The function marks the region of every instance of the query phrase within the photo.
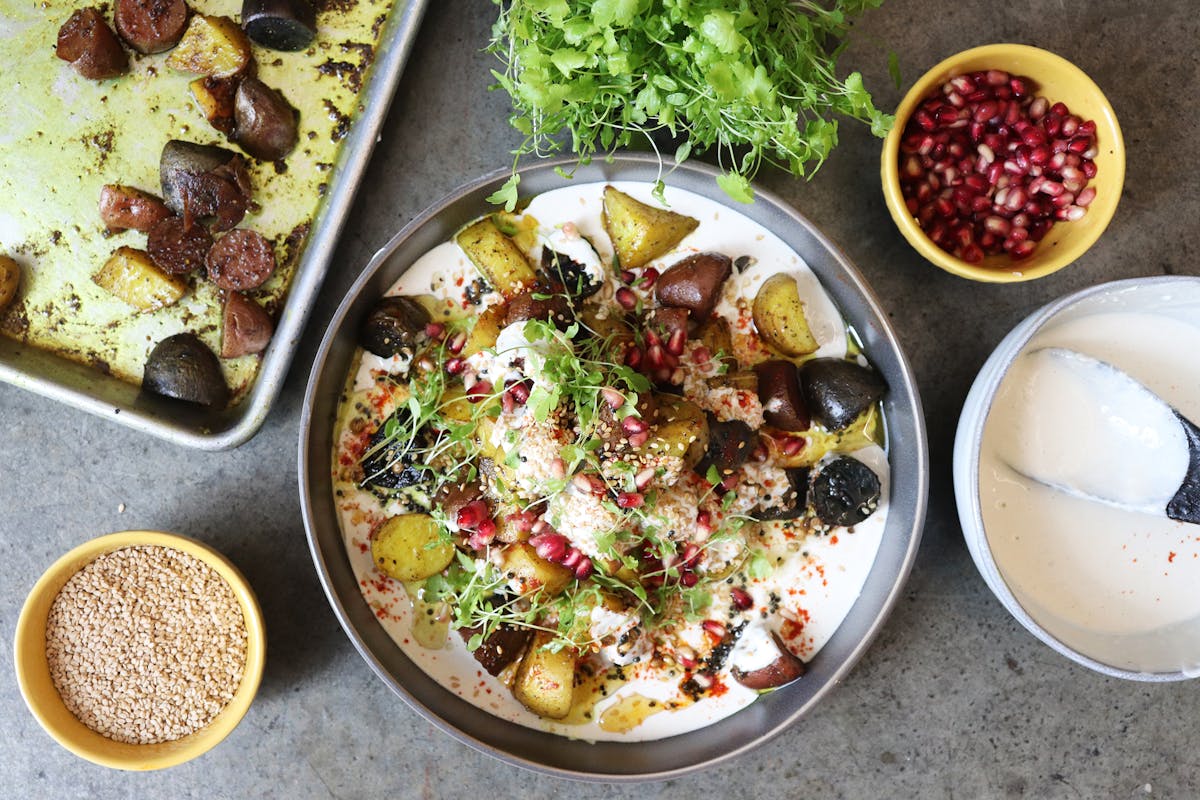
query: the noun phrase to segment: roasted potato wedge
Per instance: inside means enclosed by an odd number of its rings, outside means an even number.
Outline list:
[[[537,715],[552,719],[562,719],[571,711],[576,661],[575,651],[565,648],[554,653],[544,648],[552,639],[552,635],[545,632],[537,632],[534,637],[517,671],[513,687],[513,694],[524,706]]]
[[[693,403],[671,395],[661,395],[658,399],[657,417],[659,422],[653,429],[646,445],[652,453],[684,458],[685,469],[692,469],[703,457],[709,444],[709,428],[706,413]]]
[[[722,317],[713,316],[704,321],[697,329],[693,335],[709,352],[711,358],[732,364],[736,363],[733,353],[732,335],[728,322]]]
[[[21,270],[16,261],[7,255],[0,255],[0,312],[4,311],[16,296],[20,283]]]
[[[460,354],[460,358],[467,358],[488,348],[494,347],[502,329],[506,311],[502,305],[494,305],[486,308],[479,314],[474,325]]]
[[[760,337],[772,348],[782,354],[791,357],[804,356],[820,348],[808,325],[804,312],[804,305],[800,298],[797,282],[793,277],[784,273],[776,273],[764,281],[754,299],[752,307],[753,320]]]
[[[519,543],[504,549],[503,572],[517,579],[520,583],[524,592],[532,592],[540,588],[549,596],[559,595],[571,581],[573,574],[571,570],[559,564],[554,563],[540,557],[532,546],[524,543]]]
[[[155,265],[147,252],[130,247],[124,246],[118,249],[93,277],[93,281],[102,288],[141,311],[153,311],[177,302],[186,291],[186,283],[168,274]]]
[[[532,636],[532,632],[529,628],[519,627],[507,624],[500,624],[473,652],[474,657],[489,674],[497,676],[521,655]],[[458,630],[465,642],[482,629],[479,628],[465,628]]]
[[[700,224],[698,220],[667,210],[647,205],[610,186],[606,186],[603,195],[603,225],[612,241],[621,269],[636,269],[671,250]]]
[[[533,286],[536,281],[536,273],[518,246],[507,236],[498,229],[491,217],[485,217],[462,229],[454,239],[488,283],[506,299],[511,299],[525,289]]]
[[[235,98],[239,82],[237,78],[219,78],[211,76],[203,76],[190,82],[189,87],[192,96],[203,115],[214,128],[227,136],[231,136],[236,128],[235,114]]]
[[[875,370],[852,361],[832,358],[821,358],[807,361],[799,370],[800,384],[804,397],[814,419],[829,430],[838,430],[850,424],[871,406],[882,398],[886,390],[886,384]]]
[[[244,71],[251,63],[251,47],[249,39],[236,22],[227,17],[196,14],[190,20],[182,38],[167,60],[168,66],[180,71],[221,78],[229,77]]]
[[[733,667],[732,676],[742,685],[754,690],[764,690],[780,687],[803,676],[806,670],[804,662],[790,652],[774,632],[772,636],[779,651],[778,657],[767,665],[748,672]]]
[[[449,565],[454,556],[455,548],[432,517],[422,513],[409,513],[387,518],[375,532],[371,544],[372,558],[377,567],[388,576],[401,581],[414,581],[423,580],[439,572]]]

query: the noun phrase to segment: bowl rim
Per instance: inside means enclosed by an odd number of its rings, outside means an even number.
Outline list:
[[[1097,296],[1150,287],[1180,284],[1200,284],[1200,276],[1162,275],[1117,280],[1099,284],[1070,293],[1039,308],[1018,323],[993,351],[981,368],[966,398],[956,431],[953,456],[954,491],[961,528],[976,568],[989,588],[1004,607],[1028,632],[1060,654],[1089,669],[1109,677],[1142,682],[1161,683],[1191,679],[1198,676],[1182,670],[1151,672],[1114,667],[1070,647],[1045,629],[1021,604],[1003,577],[986,536],[980,496],[980,456],[983,435],[996,393],[1016,358],[1034,336],[1062,313],[1079,304]]]
[[[181,764],[208,752],[232,732],[247,712],[261,683],[266,657],[266,634],[263,616],[256,595],[246,578],[226,556],[208,544],[180,534],[146,530],[131,530],[102,535],[83,542],[56,559],[33,585],[21,609],[14,635],[14,664],[19,688],[28,709],[46,732],[65,749],[86,760],[105,767],[134,771],[157,770]],[[241,682],[234,696],[207,726],[178,740],[154,744],[119,743],[88,728],[67,710],[48,675],[45,653],[45,621],[50,607],[64,583],[90,562],[110,552],[136,546],[158,546],[183,552],[209,565],[226,581],[239,604],[246,630],[246,660]],[[58,705],[53,714],[46,704]]]
[[[1051,51],[1021,43],[994,43],[970,48],[947,57],[925,72],[906,93],[894,112],[895,122],[884,141],[881,151],[881,183],[886,205],[893,220],[906,240],[924,258],[945,271],[963,278],[988,283],[1018,283],[1047,276],[1075,262],[1095,243],[1107,228],[1115,214],[1123,187],[1126,168],[1126,151],[1123,135],[1113,106],[1099,86],[1078,65]],[[1058,70],[1072,75],[1097,97],[1104,112],[1097,121],[1107,126],[1113,142],[1113,163],[1105,168],[1115,171],[1114,187],[1117,199],[1108,210],[1106,218],[1095,217],[1082,236],[1038,266],[1019,271],[1004,270],[971,264],[955,257],[938,246],[926,235],[906,208],[899,184],[899,145],[908,119],[917,106],[944,77],[945,73],[954,72],[960,63],[982,57],[1023,55],[1049,61]]]
[[[332,507],[332,498],[313,493],[329,479],[313,480],[318,470],[330,471],[331,443],[313,441],[319,387],[328,369],[337,369],[337,387],[344,384],[345,363],[332,364],[334,346],[354,304],[382,270],[390,257],[428,224],[468,199],[476,217],[488,205],[481,199],[508,179],[511,171],[502,168],[459,186],[413,219],[375,253],[346,294],[329,323],[313,363],[302,407],[298,447],[301,506],[314,565],[331,607],[354,646],[376,674],[413,709],[439,729],[472,748],[508,763],[537,772],[580,781],[622,783],[668,779],[726,762],[776,736],[802,716],[846,676],[874,640],[900,596],[916,556],[924,523],[928,489],[928,459],[924,420],[914,375],[875,295],[841,251],[798,212],[774,194],[757,188],[755,206],[735,209],[755,219],[755,214],[779,213],[806,234],[815,238],[837,264],[838,274],[818,275],[824,288],[835,298],[840,293],[857,293],[880,349],[886,346],[904,385],[892,387],[892,393],[914,412],[911,420],[910,460],[918,465],[910,479],[912,518],[900,535],[906,536],[886,592],[872,612],[868,633],[856,641],[843,661],[808,700],[790,712],[783,721],[713,757],[634,773],[604,767],[605,757],[701,735],[762,705],[761,700],[721,721],[691,733],[650,742],[602,742],[587,744],[591,756],[585,768],[560,767],[517,752],[517,746],[506,740],[510,750],[457,727],[394,676],[355,625],[373,623],[374,615],[360,613],[366,606],[355,582],[353,595],[344,603],[323,546],[318,507]],[[662,164],[654,154],[621,153],[579,168],[574,158],[547,160],[521,170],[523,188],[539,181],[556,180],[563,186],[561,174],[568,171],[578,183],[631,180],[645,181],[662,172]],[[685,189],[710,197],[728,207],[735,205],[716,188],[717,168],[688,162],[661,176]],[[525,736],[565,748],[582,742],[506,722],[470,705],[462,713],[491,720],[513,736]],[[337,522],[331,558],[348,563]],[[885,544],[881,547],[862,595],[882,563]],[[835,300],[843,314],[848,315],[842,301]],[[772,230],[788,242],[786,231]],[[899,480],[892,488],[895,503]]]

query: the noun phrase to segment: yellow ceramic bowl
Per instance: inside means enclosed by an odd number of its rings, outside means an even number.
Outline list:
[[[199,542],[176,534],[145,531],[130,531],[98,537],[71,550],[52,565],[33,587],[20,614],[15,635],[15,661],[18,683],[28,707],[45,730],[64,747],[79,756],[100,765],[127,770],[154,770],[181,764],[208,751],[226,737],[244,716],[258,689],[265,660],[266,637],[261,611],[254,593],[245,578],[222,554]],[[46,620],[53,601],[66,581],[86,564],[111,551],[138,545],[155,545],[182,551],[208,564],[227,581],[239,603],[247,631],[246,663],[241,685],[230,702],[207,727],[181,739],[165,743],[144,745],[117,742],[89,729],[71,714],[61,699],[51,678],[45,652]]]
[[[1097,85],[1079,68],[1059,56],[1038,48],[1017,44],[994,44],[971,49],[947,58],[922,76],[911,88],[896,111],[896,123],[884,143],[881,166],[883,190],[889,211],[903,235],[922,256],[949,272],[969,279],[991,282],[1018,282],[1045,276],[1074,262],[1096,241],[1109,224],[1119,202],[1125,174],[1125,154],[1123,138],[1114,111]],[[905,206],[899,180],[899,145],[908,119],[918,105],[947,81],[959,75],[993,68],[1032,79],[1037,93],[1052,102],[1063,102],[1077,116],[1095,121],[1097,128],[1097,174],[1088,184],[1096,189],[1096,196],[1082,220],[1056,223],[1029,258],[1016,262],[1004,254],[986,257],[980,264],[970,264],[941,249],[928,238]]]

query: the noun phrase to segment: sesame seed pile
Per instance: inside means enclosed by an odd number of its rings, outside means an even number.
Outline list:
[[[176,740],[204,728],[235,695],[245,668],[246,630],[240,607],[228,583],[210,566],[184,552],[161,546],[139,546],[120,549],[98,557],[70,578],[54,600],[47,618],[46,653],[52,679],[68,710],[89,728],[118,742],[149,744]]]

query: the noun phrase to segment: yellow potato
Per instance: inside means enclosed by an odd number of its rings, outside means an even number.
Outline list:
[[[636,269],[670,251],[700,225],[700,221],[665,209],[647,205],[610,186],[605,186],[603,221],[622,269]]]
[[[508,300],[536,282],[536,274],[523,253],[514,242],[497,228],[491,217],[484,217],[460,231],[454,239],[476,267],[489,285]]]
[[[204,76],[189,82],[189,89],[201,112],[213,127],[219,131],[228,135],[232,134],[236,125],[235,116],[235,99],[238,81],[234,79],[227,79]]]
[[[176,303],[186,291],[186,284],[157,267],[145,251],[123,246],[118,249],[93,277],[94,282],[120,299],[142,311],[152,311]]]
[[[830,432],[815,428],[793,434],[780,431],[771,434],[776,429],[764,428],[764,440],[768,445],[772,462],[781,468],[811,467],[829,452],[852,452],[872,444],[883,445],[878,405],[873,405],[843,430]],[[787,436],[796,436],[804,439],[805,445],[798,453],[787,455],[779,447],[778,441],[786,441]]]
[[[523,591],[534,591],[540,587],[546,595],[554,596],[560,594],[571,581],[573,574],[570,569],[544,559],[538,555],[533,547],[524,543],[519,543],[504,549],[503,572],[515,578],[521,583]]]
[[[539,631],[535,635],[517,671],[513,687],[513,694],[527,709],[540,716],[552,719],[565,718],[571,709],[577,655],[569,647],[553,653],[543,648],[554,638],[551,634]]]
[[[229,77],[242,72],[251,62],[251,46],[248,38],[236,22],[226,17],[197,14],[192,17],[182,38],[167,60],[168,66],[181,71],[220,78]]]
[[[433,518],[424,513],[410,513],[391,517],[384,522],[375,533],[371,543],[373,561],[380,570],[392,578],[402,581],[414,581],[423,580],[445,569],[454,557],[455,547]]]
[[[709,439],[709,429],[706,413],[693,403],[670,395],[661,395],[659,399],[657,414],[659,422],[652,430],[646,446],[652,453],[684,458],[685,469],[692,469],[701,459],[707,450]]]
[[[502,306],[496,305],[487,308],[480,313],[474,325],[460,354],[460,358],[467,358],[485,349],[494,347],[503,325],[505,313]]]
[[[817,351],[819,345],[809,328],[804,313],[804,305],[800,298],[797,284],[794,278],[786,274],[778,273],[765,280],[754,299],[752,309],[753,320],[760,336],[769,346],[786,356],[802,356]]]
[[[0,312],[7,308],[14,299],[19,288],[21,273],[20,268],[16,261],[9,256],[0,254]]]

